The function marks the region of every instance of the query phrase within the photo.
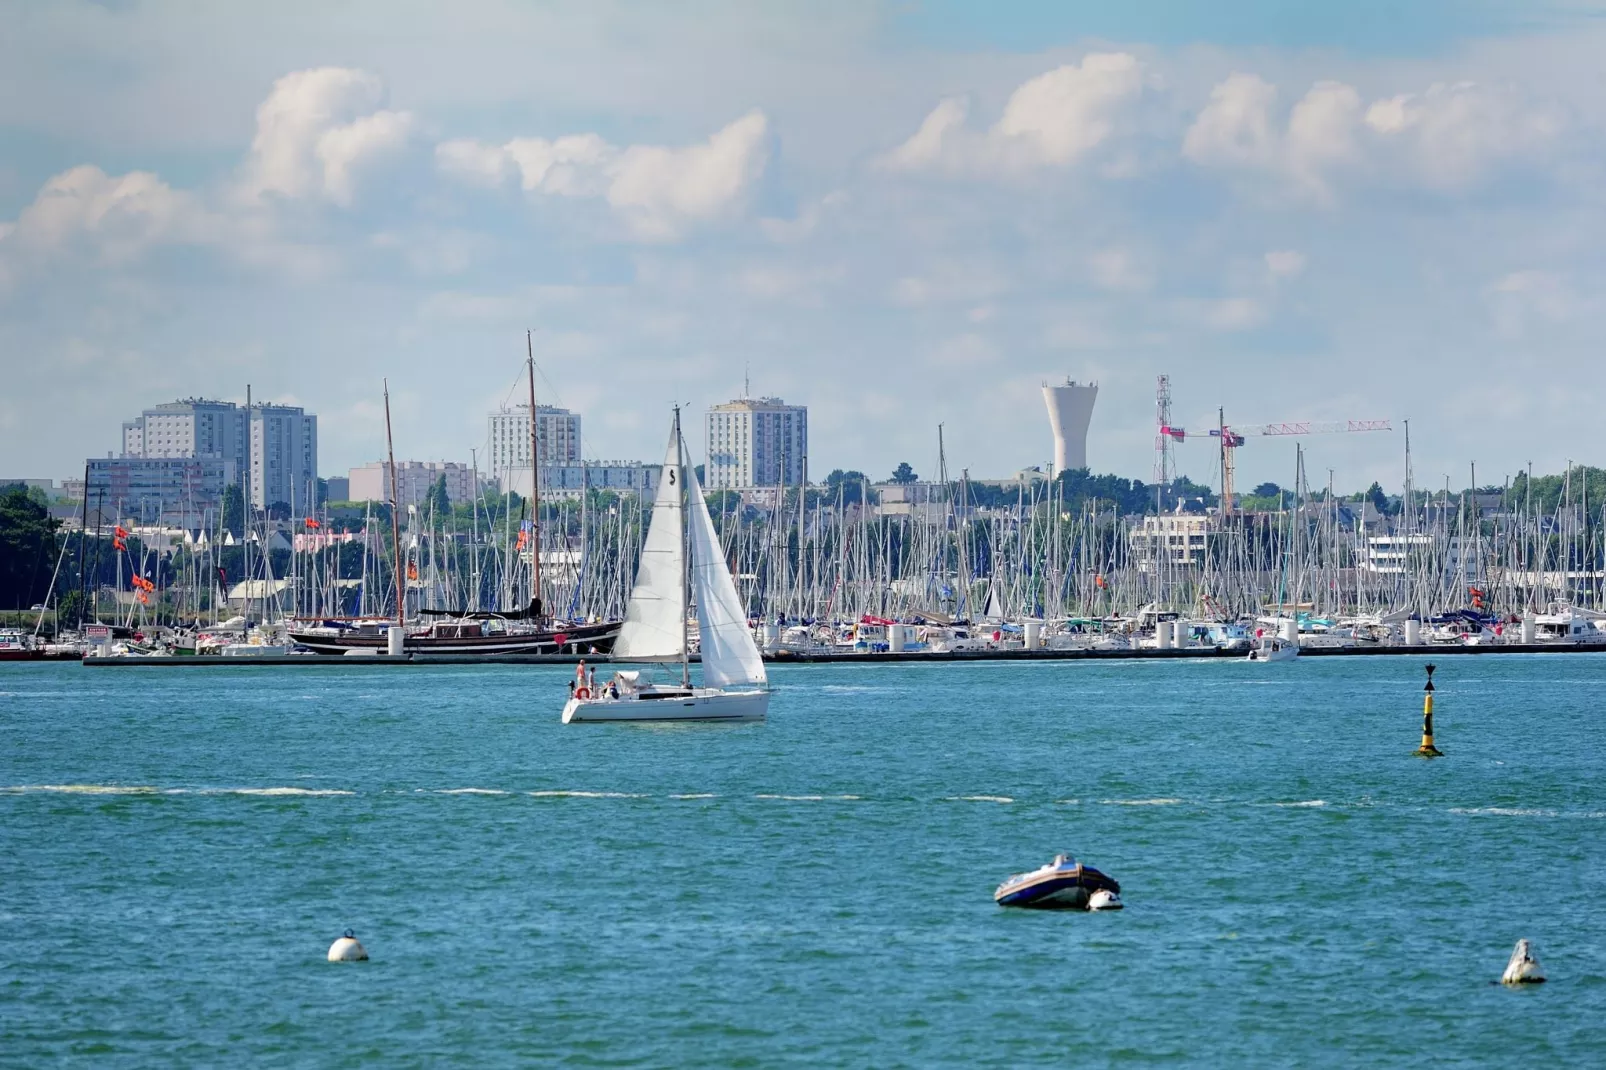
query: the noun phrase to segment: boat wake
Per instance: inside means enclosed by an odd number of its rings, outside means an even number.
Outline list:
[[[954,801],[981,802],[999,804],[1009,804],[1016,802],[1014,798],[1006,796],[982,795],[965,795],[967,796],[945,797],[942,801]]]
[[[861,801],[862,796],[854,795],[793,795],[771,794],[754,794],[755,799],[790,801]]]

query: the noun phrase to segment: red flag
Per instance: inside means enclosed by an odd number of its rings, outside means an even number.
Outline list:
[[[130,533],[119,524],[114,526],[114,537],[120,539],[128,537]]]
[[[309,517],[305,519],[305,526],[310,529],[318,529],[321,525],[315,518]]]

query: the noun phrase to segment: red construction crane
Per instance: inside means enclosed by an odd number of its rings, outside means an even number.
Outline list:
[[[1222,515],[1230,515],[1234,510],[1234,489],[1235,449],[1244,445],[1249,437],[1392,431],[1390,421],[1386,419],[1327,421],[1290,421],[1251,425],[1226,425],[1218,412],[1218,427],[1210,430],[1207,435],[1221,439],[1223,484],[1222,499]],[[1158,432],[1180,443],[1188,436],[1184,428],[1161,426]]]

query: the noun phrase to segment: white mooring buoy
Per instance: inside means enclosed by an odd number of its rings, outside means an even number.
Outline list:
[[[327,957],[329,962],[367,961],[369,957],[361,942],[356,939],[353,930],[349,929],[330,946]]]
[[[1536,983],[1543,983],[1546,979],[1538,961],[1533,955],[1530,940],[1519,938],[1501,979],[1502,983],[1509,985]]]
[[[1088,898],[1087,911],[1094,911],[1117,910],[1123,909],[1124,905],[1117,894],[1107,889],[1097,889]]]

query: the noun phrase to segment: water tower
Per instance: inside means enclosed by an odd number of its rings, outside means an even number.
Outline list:
[[[1087,468],[1087,434],[1098,390],[1096,384],[1079,384],[1069,378],[1063,386],[1044,385],[1043,393],[1055,442],[1052,476],[1057,477],[1062,470]]]

